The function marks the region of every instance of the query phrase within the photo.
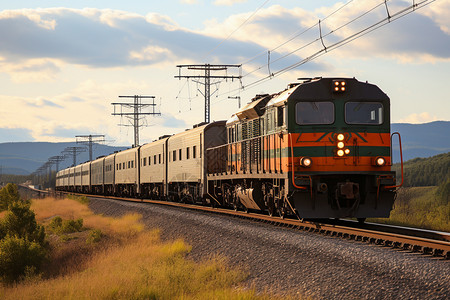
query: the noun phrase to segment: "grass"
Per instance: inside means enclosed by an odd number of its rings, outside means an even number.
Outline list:
[[[412,187],[400,189],[392,211],[388,219],[368,219],[368,222],[374,222],[411,227],[450,232],[450,203],[447,199],[443,199],[437,196],[437,191],[438,187]]]
[[[230,267],[224,258],[214,257],[198,263],[185,258],[192,248],[181,240],[161,242],[158,230],[144,230],[140,215],[132,214],[119,218],[112,218],[93,214],[86,205],[71,199],[60,200],[49,198],[33,201],[32,207],[39,221],[48,224],[56,215],[64,219],[84,219],[84,226],[90,230],[72,233],[76,238],[64,241],[54,239],[52,243],[55,252],[61,252],[57,263],[61,265],[58,272],[44,274],[17,285],[0,287],[0,298],[5,299],[157,299],[274,299],[270,294],[257,294],[253,289],[244,289],[239,286],[246,279],[247,274],[243,269]],[[78,253],[86,253],[83,255],[72,255]]]

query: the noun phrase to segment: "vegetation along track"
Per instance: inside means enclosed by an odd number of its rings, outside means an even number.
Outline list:
[[[287,219],[259,214],[220,208],[215,208],[190,204],[146,199],[127,198],[119,197],[97,195],[75,194],[91,197],[117,200],[149,203],[186,208],[227,215],[275,225],[295,229],[303,230],[311,232],[379,245],[400,250],[419,253],[446,260],[450,259],[450,233],[386,225],[370,223],[364,224],[360,224],[356,222],[340,220],[305,220]]]

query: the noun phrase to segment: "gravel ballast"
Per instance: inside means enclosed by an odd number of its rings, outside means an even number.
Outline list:
[[[373,245],[291,229],[282,228],[232,217],[152,204],[100,199],[91,199],[90,208],[96,213],[114,216],[120,216],[129,212],[137,212],[143,215],[144,224],[149,228],[160,228],[162,240],[171,240],[181,238],[193,247],[189,257],[195,260],[200,260],[215,255],[225,256],[231,264],[242,266],[250,273],[246,284],[255,288],[259,291],[269,291],[281,295],[303,295],[321,299],[450,299],[450,262],[440,260],[414,253],[410,253]]]

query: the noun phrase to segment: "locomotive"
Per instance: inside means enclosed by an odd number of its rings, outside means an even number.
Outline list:
[[[274,94],[257,95],[252,101],[232,115],[229,120],[197,125],[192,129],[169,136],[163,136],[159,140],[57,172],[56,186],[59,190],[179,201],[263,212],[282,217],[289,215],[307,219],[353,217],[363,222],[367,217],[389,217],[396,195],[396,174],[391,170],[392,160],[392,137],[390,131],[390,98],[375,85],[359,81],[354,78],[326,78],[318,77],[291,84],[284,91]]]

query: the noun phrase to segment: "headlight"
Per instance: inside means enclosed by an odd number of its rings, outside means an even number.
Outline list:
[[[337,145],[337,147],[341,149],[344,148],[344,142],[338,142]]]
[[[304,167],[310,167],[312,165],[312,161],[311,158],[307,157],[302,157],[300,160],[300,165]]]
[[[341,149],[337,151],[337,155],[341,157],[344,156],[344,150]]]
[[[376,167],[377,166],[384,166],[386,162],[384,158],[382,157],[377,157],[375,160]]]
[[[337,137],[338,142],[339,141],[343,141],[345,137],[344,134],[338,134]]]

